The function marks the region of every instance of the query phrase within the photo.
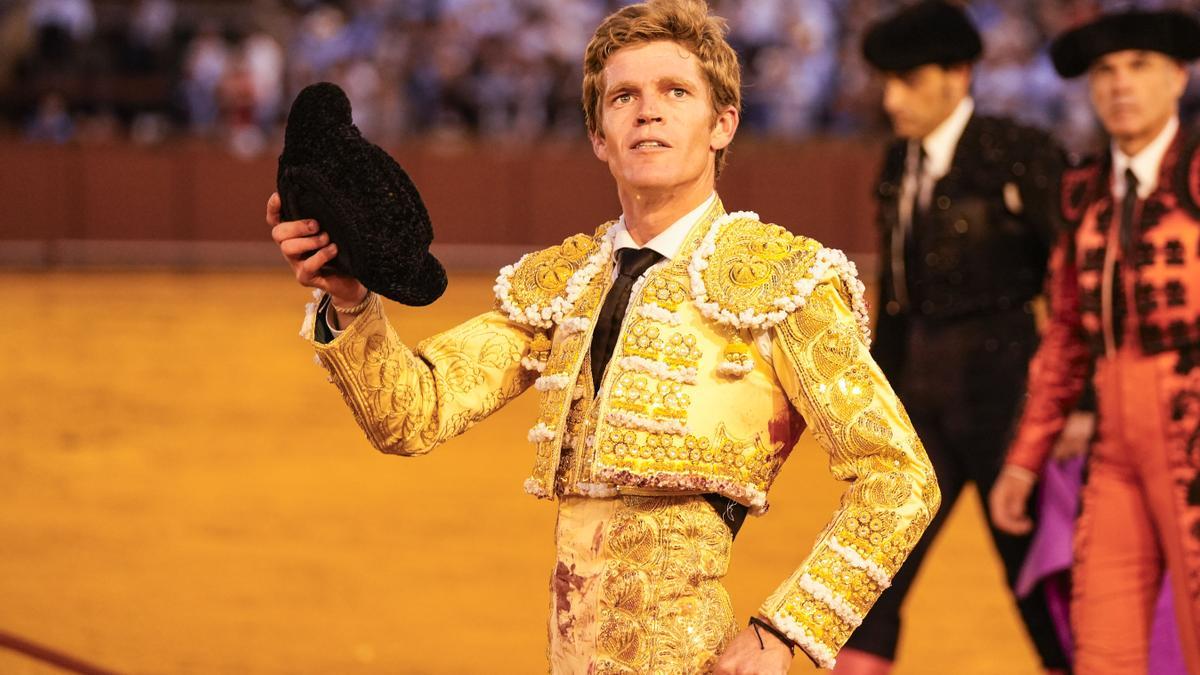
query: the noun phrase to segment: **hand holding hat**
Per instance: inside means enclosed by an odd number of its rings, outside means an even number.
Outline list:
[[[383,150],[367,141],[352,123],[350,103],[340,88],[328,82],[307,86],[295,99],[288,117],[284,149],[280,157],[277,176],[281,220],[288,221],[315,220],[334,249],[314,240],[309,250],[336,251],[323,270],[329,274],[357,279],[368,289],[403,304],[418,306],[430,304],[444,292],[447,282],[444,268],[428,251],[434,234],[428,213],[414,184],[400,166]]]

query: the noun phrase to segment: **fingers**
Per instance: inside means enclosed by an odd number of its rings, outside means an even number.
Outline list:
[[[1031,531],[1033,524],[1026,511],[1028,492],[1021,489],[1017,489],[1002,478],[989,496],[993,522],[998,529],[1012,535],[1024,535]]]
[[[281,207],[281,202],[278,193],[273,193],[268,199],[266,213],[266,220],[268,225],[273,227],[279,220],[279,215]]]
[[[1012,518],[1007,521],[1007,527],[1001,527],[999,528],[1014,536],[1021,536],[1029,534],[1032,530],[1033,525],[1031,520],[1026,516],[1022,516],[1017,518]]]
[[[281,251],[285,257],[299,261],[303,256],[330,243],[328,233],[321,233],[314,236],[305,236],[286,239],[280,242],[279,246]]]
[[[320,248],[308,258],[297,262],[294,266],[297,281],[303,285],[308,286],[324,287],[324,281],[319,270],[337,256],[337,245],[332,243]]]
[[[278,223],[271,228],[272,239],[279,244],[286,240],[301,237],[306,237],[314,234],[319,231],[319,226],[315,220],[300,220],[298,221],[287,221]]]

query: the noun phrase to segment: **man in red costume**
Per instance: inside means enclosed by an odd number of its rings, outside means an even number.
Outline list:
[[[1126,12],[1102,16],[1057,38],[1050,49],[1056,69],[1066,79],[1086,74],[1093,105],[1112,142],[1104,158],[1065,175],[1063,182],[1063,212],[1077,226],[1061,238],[1052,259],[1050,289],[1051,317],[1042,343],[1030,366],[1028,401],[1004,470],[990,496],[995,525],[1013,533],[1029,531],[1026,500],[1094,365],[1100,429],[1090,459],[1075,547],[1072,611],[1077,673],[1146,673],[1151,618],[1165,568],[1171,572],[1178,631],[1189,672],[1200,673],[1200,165],[1199,138],[1180,129],[1178,103],[1187,83],[1186,63],[1200,56],[1200,21],[1184,12]]]

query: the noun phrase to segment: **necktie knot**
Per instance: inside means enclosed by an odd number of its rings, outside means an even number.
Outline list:
[[[1126,168],[1124,175],[1126,190],[1126,196],[1131,194],[1136,195],[1139,182],[1136,175],[1131,168]]]
[[[657,262],[663,258],[661,254],[650,248],[635,249],[631,248],[621,248],[617,252],[619,276],[636,279]]]

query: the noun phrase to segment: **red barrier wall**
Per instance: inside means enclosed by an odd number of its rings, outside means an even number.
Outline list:
[[[148,149],[126,145],[55,147],[0,140],[0,245],[39,244],[47,252],[64,242],[185,242],[267,242],[262,216],[266,198],[274,188],[275,156],[244,161],[208,144],[176,144]],[[572,233],[590,229],[620,213],[611,177],[582,142],[515,147],[473,144],[446,147],[425,143],[391,149],[421,189],[434,223],[437,243],[532,247],[556,241]],[[736,144],[718,188],[728,210],[756,210],[761,217],[850,252],[870,253],[875,250],[871,188],[881,151],[879,144],[823,139],[802,144],[747,142]]]

